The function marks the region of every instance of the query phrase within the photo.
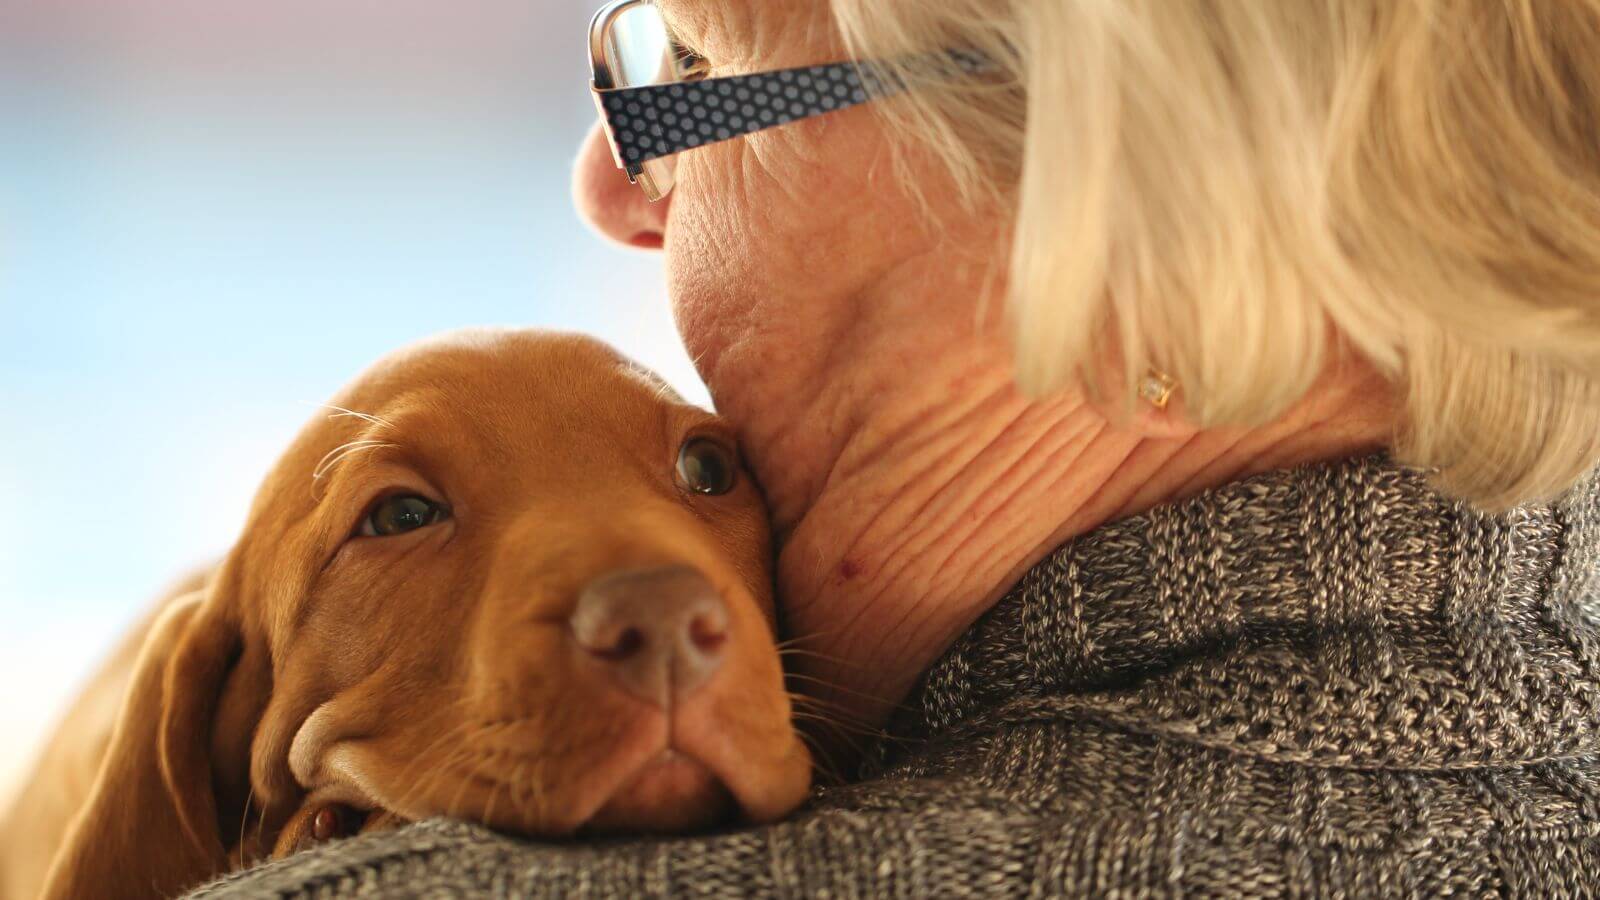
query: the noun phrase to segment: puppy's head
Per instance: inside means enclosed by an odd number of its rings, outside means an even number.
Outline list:
[[[758,823],[780,817],[803,801],[811,763],[794,730],[775,641],[767,523],[759,494],[738,462],[732,434],[714,416],[678,401],[664,385],[595,341],[574,336],[522,331],[465,333],[397,354],[366,372],[308,425],[262,486],[241,539],[201,598],[185,604],[161,630],[162,650],[148,650],[133,692],[144,708],[111,752],[128,773],[156,771],[177,801],[173,816],[205,858],[228,846],[253,857],[309,797],[411,819],[447,814],[530,835],[559,837],[582,829],[677,830],[735,817]],[[111,774],[96,789],[108,823],[131,795],[153,800],[153,787],[118,789]],[[108,824],[101,843],[118,840]]]
[[[535,331],[460,335],[388,358],[358,380],[304,432],[263,488],[232,572],[243,614],[272,660],[272,688],[251,748],[256,786],[271,791],[285,762],[297,785],[322,797],[415,819],[444,813],[534,835],[563,835],[581,828],[668,830],[705,825],[735,813],[749,821],[774,820],[799,804],[809,784],[809,759],[794,731],[775,643],[766,518],[758,492],[739,465],[732,434],[712,415],[678,401],[663,384],[591,339]]]

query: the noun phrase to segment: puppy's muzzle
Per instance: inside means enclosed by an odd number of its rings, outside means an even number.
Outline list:
[[[698,571],[684,566],[619,571],[594,580],[582,592],[570,622],[576,642],[622,690],[643,701],[666,710],[678,705],[707,683],[722,665],[729,626],[728,611],[717,589]]]

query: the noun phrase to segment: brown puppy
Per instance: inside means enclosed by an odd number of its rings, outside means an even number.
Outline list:
[[[149,629],[97,778],[49,869],[46,897],[168,896],[278,849],[369,826],[446,814],[533,836],[568,836],[580,830],[687,830],[736,816],[755,823],[777,819],[801,803],[810,783],[810,758],[796,735],[775,643],[766,518],[758,493],[736,463],[731,433],[713,416],[677,401],[663,384],[593,340],[523,331],[464,333],[398,354],[370,369],[304,430],[259,492],[241,540],[201,589],[174,599]],[[15,833],[28,810],[13,810],[6,833]]]

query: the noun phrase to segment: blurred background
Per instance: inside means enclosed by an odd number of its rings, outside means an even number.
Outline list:
[[[372,359],[413,339],[468,324],[540,325],[593,332],[656,369],[698,403],[706,399],[674,334],[657,259],[607,245],[577,221],[568,198],[569,163],[594,114],[587,89],[586,24],[599,0],[483,0],[470,4],[391,0],[0,0],[0,797],[68,699],[118,635],[177,573],[223,553],[237,534],[256,483],[316,406]]]

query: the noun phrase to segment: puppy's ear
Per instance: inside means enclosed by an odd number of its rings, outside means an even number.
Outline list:
[[[210,751],[213,716],[224,682],[241,646],[240,632],[220,603],[211,603],[203,590],[174,600],[153,625],[140,655],[109,746],[85,808],[78,814],[53,862],[43,896],[47,898],[149,898],[174,896],[226,870],[228,860],[219,827]]]

